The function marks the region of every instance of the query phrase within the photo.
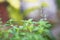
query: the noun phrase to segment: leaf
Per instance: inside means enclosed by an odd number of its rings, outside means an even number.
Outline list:
[[[20,1],[18,0],[6,0],[10,5],[16,9],[19,9],[20,7]]]

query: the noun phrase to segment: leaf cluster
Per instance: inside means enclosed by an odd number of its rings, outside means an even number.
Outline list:
[[[3,40],[54,40],[53,36],[52,35],[50,30],[51,26],[51,23],[50,25],[48,21],[41,20],[37,22],[32,21],[32,19],[27,20],[23,20],[24,24],[21,26],[16,25],[16,23],[14,26],[14,21],[12,19],[8,21],[7,22],[5,25],[6,26],[10,26],[12,27],[7,30],[1,30],[0,33],[0,39]]]

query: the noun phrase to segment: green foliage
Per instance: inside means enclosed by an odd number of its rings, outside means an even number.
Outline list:
[[[9,13],[7,14],[9,14],[9,18],[11,18],[12,19],[20,25],[24,24],[19,20],[23,20],[23,16],[20,12],[20,10],[17,10],[11,6],[8,6],[7,9]],[[20,22],[21,22],[21,23],[20,24]]]
[[[60,8],[60,0],[56,0],[56,1],[58,8],[59,10]]]
[[[12,19],[8,21],[6,25],[5,23],[5,26],[11,26],[11,28],[7,30],[1,30],[0,33],[0,40],[54,40],[50,30],[51,24],[48,23],[48,21],[45,21],[41,20],[37,22],[32,21],[32,19],[27,20],[23,20],[24,24],[25,25],[19,26],[15,24],[14,26],[14,23]],[[37,24],[37,26],[34,25]]]

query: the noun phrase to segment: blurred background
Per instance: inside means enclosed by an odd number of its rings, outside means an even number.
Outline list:
[[[5,20],[6,21],[9,19],[7,9],[6,10],[8,3],[6,1],[2,0],[1,2],[0,0],[0,18],[2,18],[2,20],[5,24]],[[60,0],[56,0],[56,3],[58,7],[58,14],[60,18]]]

